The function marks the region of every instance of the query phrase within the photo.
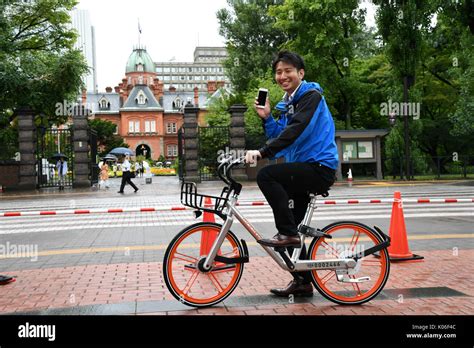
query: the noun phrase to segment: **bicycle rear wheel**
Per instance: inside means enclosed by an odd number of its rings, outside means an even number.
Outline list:
[[[317,290],[326,298],[333,302],[340,304],[352,305],[365,303],[376,297],[383,288],[388,280],[390,268],[389,256],[386,248],[379,251],[380,257],[369,255],[358,260],[355,268],[344,273],[344,279],[354,279],[368,276],[371,280],[360,282],[343,282],[338,279],[335,270],[315,270],[311,271],[313,283]],[[308,259],[315,260],[344,258],[348,255],[366,250],[383,242],[382,238],[378,233],[367,226],[357,222],[345,221],[331,224],[325,227],[322,231],[332,236],[333,239],[315,238],[309,248]]]
[[[200,307],[211,306],[220,302],[230,295],[237,286],[243,272],[243,264],[226,264],[218,262],[214,262],[210,271],[205,272],[199,271],[198,264],[207,255],[203,242],[211,236],[217,236],[222,225],[214,223],[202,222],[187,227],[177,234],[168,247],[164,256],[163,269],[165,282],[172,295],[181,302],[189,306]],[[242,257],[244,253],[241,244],[235,235],[229,230],[219,251],[219,255],[229,258]],[[211,248],[208,244],[207,249]]]

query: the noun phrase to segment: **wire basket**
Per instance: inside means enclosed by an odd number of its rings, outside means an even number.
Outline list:
[[[231,190],[227,187],[224,187],[220,195],[221,196],[216,196],[200,194],[197,193],[197,185],[193,182],[183,182],[181,188],[181,203],[186,206],[194,208],[200,210],[215,213],[220,215],[225,207],[226,207]],[[206,198],[210,198],[212,203],[210,204],[206,203]]]

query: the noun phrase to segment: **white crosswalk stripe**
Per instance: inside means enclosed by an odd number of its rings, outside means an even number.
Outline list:
[[[0,235],[10,234],[44,232],[61,231],[67,232],[81,230],[139,227],[166,226],[183,226],[197,222],[202,221],[202,217],[198,219],[194,219],[192,211],[123,213],[113,214],[79,215],[35,216],[3,218],[0,222]],[[313,222],[324,221],[374,219],[390,219],[392,204],[362,204],[360,205],[333,205],[329,206],[323,205],[318,207],[313,216]],[[405,218],[448,217],[474,217],[474,203],[440,204],[422,204],[408,203],[403,206]],[[238,208],[251,223],[274,223],[273,215],[270,206],[243,206]],[[93,204],[94,200],[88,200],[84,204]],[[142,199],[139,206],[147,206]],[[464,197],[456,192],[456,198]],[[441,197],[448,197],[453,195],[442,194]],[[120,207],[126,207],[122,199]],[[161,200],[160,203],[170,203],[169,201]],[[72,209],[63,205],[63,209]],[[108,209],[114,207],[107,204]],[[91,205],[87,205],[87,209],[93,207]],[[39,210],[37,205],[34,210]],[[430,194],[430,198],[435,196]]]

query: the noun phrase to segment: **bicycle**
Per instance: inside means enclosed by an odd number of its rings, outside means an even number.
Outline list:
[[[214,305],[224,300],[236,289],[244,270],[244,264],[249,262],[248,248],[244,239],[239,240],[230,229],[235,217],[256,241],[263,239],[258,232],[236,207],[242,186],[231,177],[232,168],[244,162],[244,157],[236,158],[226,157],[218,167],[218,175],[226,185],[219,196],[198,194],[196,184],[191,182],[183,182],[181,189],[181,201],[183,205],[195,208],[195,216],[199,217],[204,212],[214,213],[224,220],[223,224],[204,222],[195,223],[185,228],[176,235],[170,243],[165,253],[163,264],[164,279],[169,290],[174,297],[184,304],[195,307],[205,307]],[[298,229],[301,239],[301,247],[294,249],[290,259],[286,252],[286,248],[274,248],[260,245],[281,268],[289,272],[310,271],[313,285],[322,296],[333,302],[344,305],[352,305],[365,303],[377,296],[386,284],[390,271],[389,255],[387,249],[390,244],[390,238],[375,225],[373,229],[361,223],[352,221],[342,221],[333,223],[320,230],[309,226],[316,206],[317,196],[327,197],[329,192],[312,192],[305,216]],[[306,238],[311,238],[306,259],[300,260],[301,249],[305,243]],[[209,204],[208,198],[215,202]]]

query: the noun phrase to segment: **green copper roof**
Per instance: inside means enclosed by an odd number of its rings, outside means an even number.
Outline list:
[[[134,72],[138,72],[138,65],[141,64],[143,65],[143,72],[151,72],[156,73],[155,65],[152,59],[145,49],[140,48],[138,49],[134,49],[127,61],[126,68],[126,73]]]

